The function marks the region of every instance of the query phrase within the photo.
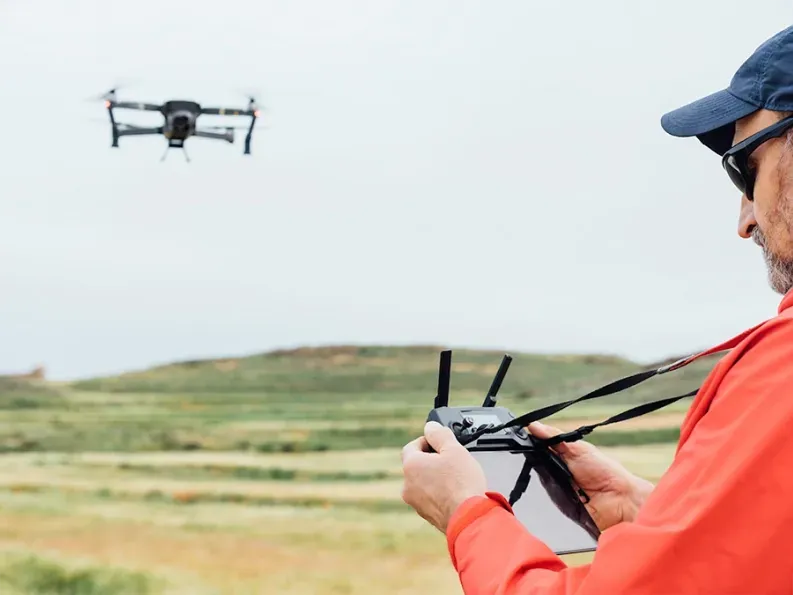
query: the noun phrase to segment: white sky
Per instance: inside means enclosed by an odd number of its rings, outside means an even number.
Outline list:
[[[610,352],[645,360],[708,347],[775,313],[779,297],[769,289],[759,248],[736,236],[739,196],[710,152],[696,141],[669,138],[659,127],[661,113],[727,85],[737,66],[765,39],[790,23],[789,1],[757,0],[748,16],[746,2],[707,0],[553,2],[446,0],[239,1],[223,4],[178,0],[125,2],[0,0],[0,112],[4,115],[0,146],[0,371],[23,371],[41,362],[55,379],[110,373],[177,359],[247,353],[306,344],[350,343],[433,343],[532,351]],[[121,138],[121,149],[110,150],[110,133],[101,104],[84,99],[124,82],[119,99],[158,101],[173,97],[246,106],[241,91],[258,90],[269,128],[256,130],[252,156],[242,157],[242,132],[235,145],[198,139],[188,143],[191,164],[174,150],[162,164],[163,138]],[[132,115],[124,120],[156,122],[156,115]]]

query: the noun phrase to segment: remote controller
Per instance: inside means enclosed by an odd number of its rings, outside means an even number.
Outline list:
[[[521,427],[508,427],[492,433],[485,434],[470,441],[464,440],[484,427],[495,427],[508,423],[515,417],[508,409],[496,405],[497,395],[512,361],[512,356],[505,355],[481,406],[468,406],[452,407],[448,406],[451,374],[451,350],[441,351],[439,372],[438,391],[435,400],[435,408],[429,412],[427,421],[435,421],[451,429],[459,441],[465,441],[466,448],[471,451],[543,452],[559,473],[568,480],[572,480],[572,475],[564,462],[554,453],[538,444],[528,431]]]
[[[478,406],[449,406],[452,351],[444,350],[440,355],[438,386],[433,408],[427,418],[451,429],[457,438],[480,462],[491,486],[497,486],[496,490],[507,496],[524,525],[544,541],[558,554],[594,550],[599,532],[583,503],[587,497],[583,491],[574,487],[573,477],[566,464],[554,451],[534,437],[524,427],[508,427],[480,435],[476,435],[481,429],[500,427],[516,418],[507,408],[496,405],[498,392],[513,358],[505,355],[482,404]],[[528,503],[524,501],[520,510],[514,504],[528,488]],[[531,484],[532,476],[539,480]]]

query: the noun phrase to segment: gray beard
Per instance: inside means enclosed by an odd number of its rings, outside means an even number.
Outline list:
[[[765,237],[759,227],[755,227],[752,233],[752,237],[756,244],[762,248],[764,258],[768,272],[768,280],[771,287],[774,291],[782,295],[788,293],[793,287],[793,260],[787,260],[782,258],[770,251],[767,245]]]

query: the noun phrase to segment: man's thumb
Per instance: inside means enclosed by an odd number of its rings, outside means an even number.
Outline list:
[[[430,446],[437,452],[458,446],[462,447],[451,430],[435,421],[430,421],[425,424],[424,435]]]

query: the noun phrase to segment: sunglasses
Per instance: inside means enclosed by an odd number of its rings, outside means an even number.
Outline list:
[[[755,173],[749,163],[749,159],[753,151],[767,141],[780,136],[793,126],[793,116],[790,116],[758,132],[730,148],[724,155],[722,159],[722,165],[733,183],[750,201],[754,200]]]

